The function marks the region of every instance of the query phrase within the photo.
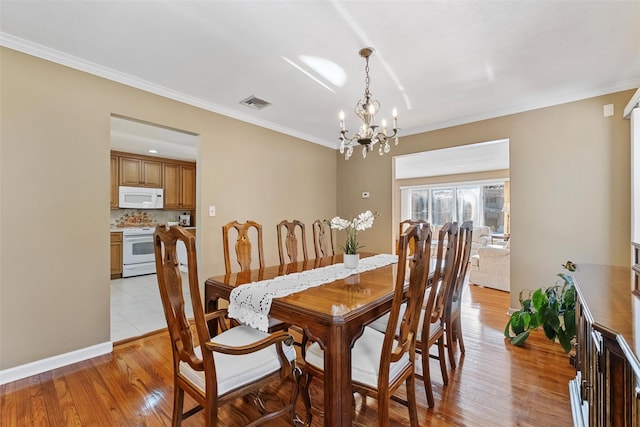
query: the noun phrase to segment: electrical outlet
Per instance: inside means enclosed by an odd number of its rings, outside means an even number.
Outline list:
[[[216,214],[216,207],[214,206],[209,206],[209,215],[210,217],[214,217]]]
[[[362,198],[365,199],[369,198],[370,197],[370,193],[368,192],[362,192]]]

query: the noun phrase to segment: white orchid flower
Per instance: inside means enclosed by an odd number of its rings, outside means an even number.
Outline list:
[[[336,216],[336,217],[332,218],[331,221],[331,228],[341,230],[347,229],[350,225],[350,222],[341,218]]]
[[[361,213],[350,221],[343,219],[337,216],[330,220],[330,225],[332,229],[345,230],[347,231],[347,238],[345,246],[342,248],[346,254],[356,254],[358,249],[362,247],[358,244],[357,237],[357,231],[361,231],[372,227],[374,220],[379,214],[368,210],[362,213]]]

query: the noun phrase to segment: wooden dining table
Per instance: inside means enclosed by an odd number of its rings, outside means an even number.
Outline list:
[[[357,274],[283,297],[273,299],[269,315],[287,323],[302,328],[311,340],[319,342],[324,350],[324,426],[352,426],[351,349],[355,341],[361,335],[365,325],[390,310],[397,271],[397,263],[389,265]],[[235,287],[244,284],[273,278],[282,275],[343,262],[342,254],[289,264],[269,267],[262,269],[222,275],[208,278],[205,283],[206,311],[216,310],[218,299],[228,300],[231,292]],[[362,253],[361,257],[375,255]]]

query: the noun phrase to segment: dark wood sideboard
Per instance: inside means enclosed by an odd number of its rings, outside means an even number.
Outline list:
[[[577,339],[575,359],[576,377],[569,385],[574,426],[623,426],[640,427],[640,294],[638,294],[638,277],[640,271],[635,268],[601,265],[580,264],[577,271],[571,274],[575,281],[577,293],[576,319],[577,323]]]

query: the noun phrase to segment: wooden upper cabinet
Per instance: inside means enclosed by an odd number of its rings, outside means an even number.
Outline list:
[[[124,186],[135,186],[142,187],[163,188],[162,162],[158,161],[154,161],[134,158],[120,157],[119,164],[119,185]]]
[[[110,160],[110,207],[113,209],[118,208],[119,204],[119,176],[118,172],[119,162],[119,157],[111,155]]]
[[[164,192],[164,210],[177,210],[194,211],[196,207],[196,163],[181,160],[153,157],[115,151],[111,151],[111,208],[118,208],[119,200],[119,186],[162,188]]]
[[[176,164],[168,163],[163,163],[164,199],[164,209],[192,210],[196,208],[195,193],[195,184],[196,170],[195,165]]]
[[[196,166],[181,166],[180,173],[181,190],[182,208],[187,209],[196,209]]]

